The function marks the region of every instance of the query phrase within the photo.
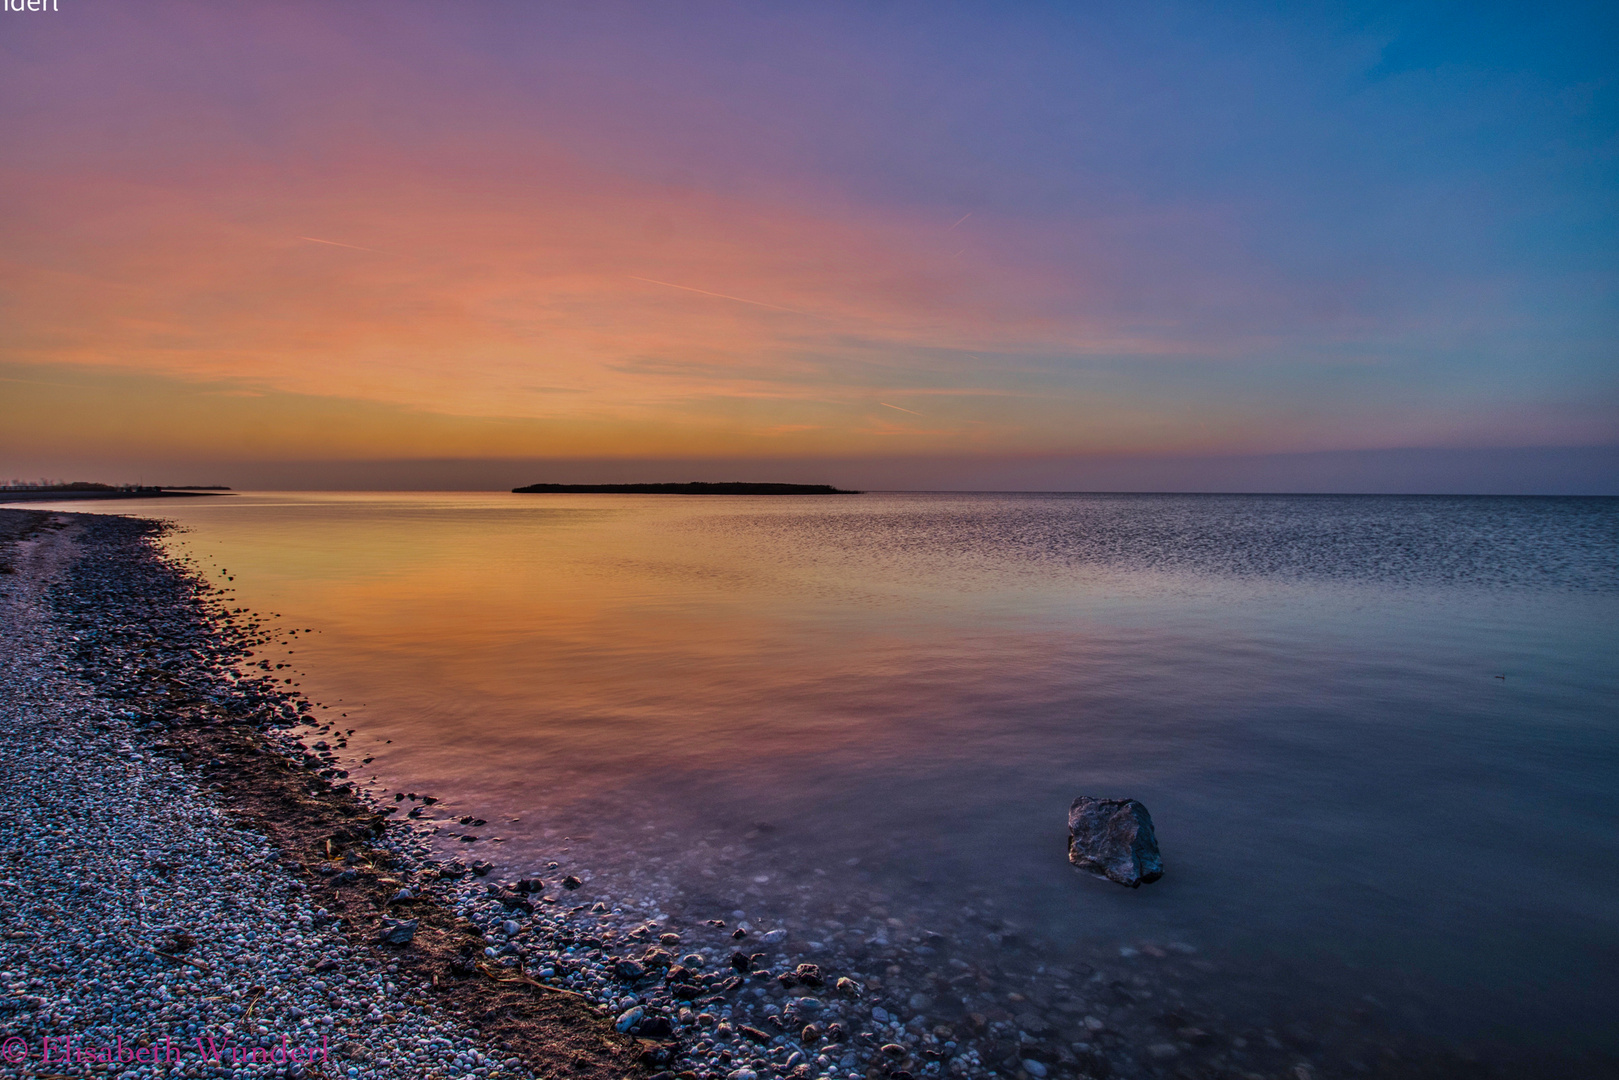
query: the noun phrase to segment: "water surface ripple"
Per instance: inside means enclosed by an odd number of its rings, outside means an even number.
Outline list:
[[[1396,1023],[1462,1043],[1618,1047],[1610,1005],[1619,998],[1619,717],[1619,499],[873,494],[848,499],[424,494],[260,494],[119,508],[183,521],[182,547],[232,577],[241,603],[311,631],[267,658],[351,728],[356,774],[378,791],[433,792],[446,848],[495,859],[508,873],[579,874],[596,893],[681,921],[717,917],[789,929],[793,948],[876,974],[931,963],[932,1010],[972,1009],[1011,986],[1060,1017],[1067,984],[1177,948],[1191,949],[1234,1015],[1375,1006]],[[1064,862],[1065,806],[1078,793],[1141,798],[1156,818],[1168,873],[1137,892],[1081,876]],[[990,986],[953,982],[952,960],[1007,981]],[[475,844],[457,840],[466,814],[488,819]]]

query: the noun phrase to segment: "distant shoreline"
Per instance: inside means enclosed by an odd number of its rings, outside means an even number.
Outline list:
[[[207,490],[185,490],[161,488],[126,490],[26,490],[10,492],[0,492],[0,503],[28,501],[128,499],[138,498],[181,497],[204,497],[236,494],[229,491]]]
[[[583,484],[535,484],[512,489],[512,493],[586,493],[706,495],[855,495],[863,492],[838,489],[830,485],[812,485],[777,483],[722,482],[718,483],[692,482],[688,483]]]

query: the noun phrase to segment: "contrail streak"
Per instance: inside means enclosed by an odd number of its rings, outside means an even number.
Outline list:
[[[886,407],[914,415],[923,416],[924,414],[883,402],[879,402],[877,403]]]
[[[783,312],[804,315],[817,318],[825,318],[810,313],[761,302],[668,282],[630,275],[631,279],[696,293],[713,297],[721,298]]]
[[[972,216],[972,212],[965,214],[950,226],[947,232],[952,231]]]
[[[376,249],[304,236],[301,236],[297,239],[324,244],[332,246],[337,246],[351,249],[383,254],[389,254]]]

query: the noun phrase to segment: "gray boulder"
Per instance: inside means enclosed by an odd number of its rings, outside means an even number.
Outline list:
[[[1081,796],[1072,803],[1069,813],[1069,861],[1078,868],[1131,888],[1158,880],[1163,874],[1162,862],[1150,816],[1145,806],[1134,799],[1103,799]]]

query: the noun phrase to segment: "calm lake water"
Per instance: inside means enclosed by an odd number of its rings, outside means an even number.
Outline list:
[[[903,494],[818,498],[278,493],[61,508],[170,517],[190,527],[174,544],[234,578],[235,602],[307,631],[272,657],[305,693],[343,713],[372,788],[437,794],[450,812],[488,818],[477,845],[445,843],[520,872],[580,873],[592,889],[674,914],[803,926],[806,938],[878,933],[889,918],[989,950],[1023,940],[1031,967],[1157,943],[1190,946],[1259,1011],[1284,1001],[1375,998],[1410,1024],[1444,1037],[1618,1047],[1619,961],[1619,499]],[[1065,808],[1077,794],[1140,798],[1155,817],[1167,874],[1136,892],[1082,876],[1065,862]],[[883,918],[859,919],[876,898]]]

